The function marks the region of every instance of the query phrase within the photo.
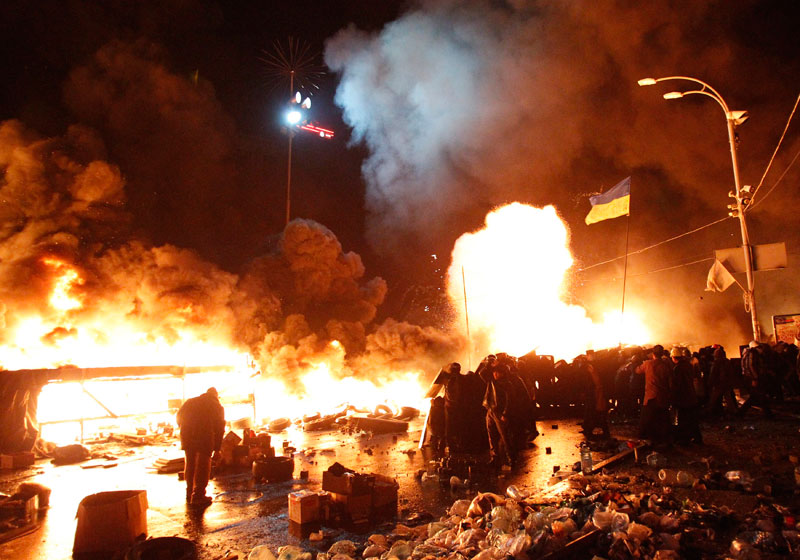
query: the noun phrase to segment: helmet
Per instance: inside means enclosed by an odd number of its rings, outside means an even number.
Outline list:
[[[754,340],[750,342],[748,346],[751,348],[755,348],[758,347],[758,342]]]
[[[683,352],[681,348],[679,347],[673,347],[670,352],[670,357],[673,358],[678,358],[683,356]]]

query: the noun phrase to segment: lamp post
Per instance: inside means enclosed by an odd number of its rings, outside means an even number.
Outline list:
[[[664,81],[686,81],[701,85],[700,89],[685,91],[675,91],[666,93],[662,96],[666,99],[677,99],[688,95],[697,94],[712,98],[720,105],[725,113],[734,179],[735,191],[729,194],[735,199],[736,204],[730,206],[730,215],[738,217],[740,226],[747,281],[747,289],[745,293],[745,309],[750,311],[754,341],[760,341],[761,336],[760,327],[757,315],[756,306],[752,254],[745,216],[745,212],[750,196],[749,189],[743,189],[740,182],[735,135],[735,128],[747,120],[748,116],[747,111],[731,111],[722,96],[708,84],[698,79],[684,76],[669,76],[660,78],[643,78],[638,81],[639,86],[648,86]]]

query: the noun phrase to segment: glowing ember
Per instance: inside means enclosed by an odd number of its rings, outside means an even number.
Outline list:
[[[644,343],[649,338],[643,326],[627,311],[621,332],[619,316],[610,315],[604,324],[593,324],[582,307],[567,302],[567,273],[574,262],[568,247],[569,237],[567,228],[552,206],[541,208],[515,203],[494,210],[487,215],[485,229],[462,235],[454,246],[451,265],[448,271],[448,295],[464,317],[464,287],[462,273],[466,285],[469,320],[472,337],[483,352],[506,352],[518,357],[536,349],[538,354],[551,354],[558,358],[570,359],[590,348],[607,348],[621,343]]]

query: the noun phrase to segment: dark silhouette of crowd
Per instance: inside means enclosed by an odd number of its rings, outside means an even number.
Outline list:
[[[608,422],[639,421],[640,437],[659,445],[702,445],[701,422],[745,416],[755,408],[766,417],[772,417],[772,403],[781,401],[787,396],[800,396],[800,362],[797,345],[780,342],[774,345],[752,342],[738,350],[742,358],[730,359],[723,347],[716,344],[692,352],[678,345],[667,352],[663,346],[617,348],[582,354],[569,362],[531,354],[518,358],[504,354],[488,355],[474,371],[462,372],[460,364],[454,362],[441,369],[434,386],[444,389],[444,395],[433,399],[429,417],[430,443],[440,453],[489,453],[491,465],[513,465],[522,450],[537,436],[536,417],[582,417],[582,431],[587,439],[612,437]]]

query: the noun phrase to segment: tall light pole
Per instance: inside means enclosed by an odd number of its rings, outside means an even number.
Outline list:
[[[752,253],[745,216],[746,205],[749,201],[749,192],[742,190],[738,166],[735,132],[735,128],[747,120],[748,116],[747,111],[731,111],[722,96],[708,84],[698,79],[684,76],[669,76],[660,78],[643,78],[638,81],[639,86],[648,86],[664,81],[687,81],[701,85],[700,89],[680,92],[676,91],[666,93],[662,96],[666,99],[676,99],[693,94],[704,95],[713,99],[721,106],[725,114],[732,162],[735,190],[733,194],[736,202],[735,206],[731,205],[732,210],[731,215],[739,218],[747,281],[747,289],[745,293],[745,309],[750,311],[754,341],[761,341],[761,331],[756,308]]]

